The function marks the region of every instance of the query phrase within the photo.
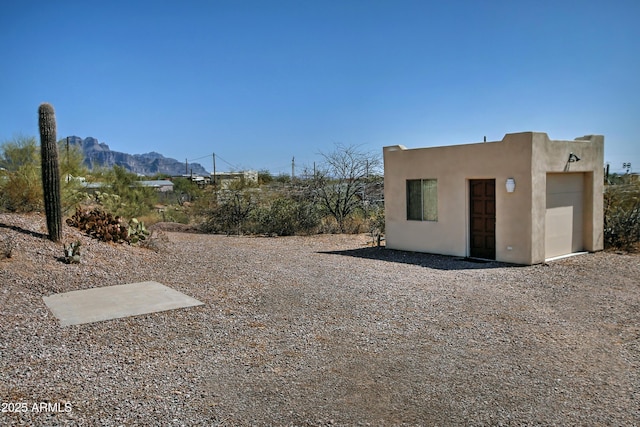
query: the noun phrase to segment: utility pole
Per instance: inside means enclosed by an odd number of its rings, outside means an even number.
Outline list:
[[[66,182],[69,182],[70,180],[69,161],[69,137],[66,137],[66,163],[67,169],[66,178]]]
[[[293,179],[295,176],[295,157],[293,157],[292,160],[292,167],[291,178]]]
[[[213,182],[214,188],[215,190],[216,180],[216,166],[215,155],[215,151],[213,154]]]
[[[189,160],[185,159],[185,175],[188,175],[188,161]]]
[[[629,174],[631,170],[631,162],[624,162],[623,165],[623,169],[626,169],[626,177],[627,183],[630,183],[631,181],[631,177]]]

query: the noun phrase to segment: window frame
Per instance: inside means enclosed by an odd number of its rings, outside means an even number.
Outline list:
[[[405,188],[406,202],[406,221],[438,222],[438,190],[437,179],[430,178],[428,179],[407,179]],[[413,200],[417,195],[417,188],[420,191],[419,200]],[[416,215],[419,208],[420,216]]]

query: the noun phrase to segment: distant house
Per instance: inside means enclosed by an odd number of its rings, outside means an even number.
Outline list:
[[[571,141],[550,140],[546,133],[526,132],[506,135],[501,141],[494,142],[412,149],[399,145],[384,147],[384,189],[387,248],[488,259],[521,264],[541,263],[550,258],[583,251],[603,250],[603,169],[604,137],[599,135],[581,137]]]
[[[149,180],[145,181],[139,181],[139,185],[147,187],[153,187],[156,191],[161,192],[172,192],[174,187],[173,181],[168,180]]]
[[[168,180],[148,180],[144,181],[136,181],[136,185],[154,188],[156,191],[164,193],[173,191],[174,185],[172,181]],[[101,182],[90,182],[82,181],[82,184],[85,189],[93,192],[101,190],[104,187],[108,185]]]
[[[86,182],[86,178],[84,177],[77,177],[70,174],[67,174],[65,177],[65,182],[69,182],[73,181],[82,183]]]
[[[179,178],[187,179],[196,184],[200,187],[203,187],[210,184],[211,182],[211,177],[209,176],[204,176],[189,174],[181,174],[183,175],[173,176],[172,179]]]
[[[191,176],[191,181],[196,184],[200,187],[203,187],[210,184],[211,180],[212,179],[208,176]]]
[[[258,183],[258,171],[244,171],[242,172],[216,172],[215,175],[212,172],[211,177],[212,181],[218,186],[222,188],[226,188],[233,182],[241,181],[248,182]]]
[[[83,188],[91,193],[93,193],[100,190],[107,185],[108,184],[106,184],[102,182],[86,182],[86,181],[82,183]]]

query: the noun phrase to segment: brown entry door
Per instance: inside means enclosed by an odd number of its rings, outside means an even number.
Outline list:
[[[476,258],[495,259],[495,179],[483,179],[481,180],[470,180],[470,256]]]

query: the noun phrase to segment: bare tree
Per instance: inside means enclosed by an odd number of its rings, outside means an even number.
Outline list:
[[[323,209],[336,220],[339,230],[345,233],[347,219],[358,210],[362,208],[367,197],[366,191],[369,177],[379,172],[381,161],[379,156],[362,150],[360,146],[346,146],[337,143],[335,150],[330,153],[320,153],[323,158],[321,166],[315,173],[313,180],[316,194]]]

